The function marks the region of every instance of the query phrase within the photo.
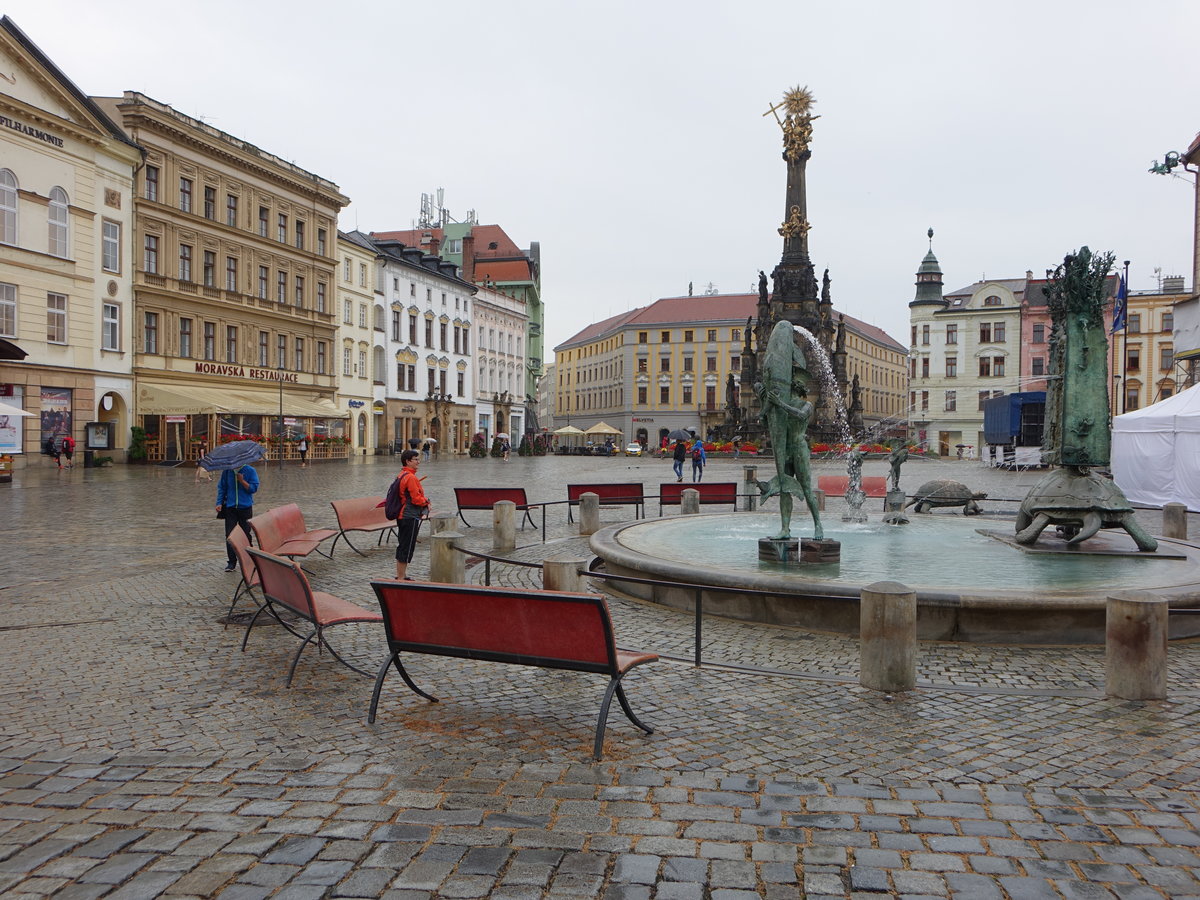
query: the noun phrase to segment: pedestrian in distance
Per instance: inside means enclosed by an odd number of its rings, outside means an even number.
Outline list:
[[[50,440],[50,454],[54,460],[59,471],[63,468],[62,461],[62,454],[63,436],[60,434],[55,434]]]
[[[506,437],[502,443],[502,461],[509,461],[511,450],[510,440]]]
[[[425,441],[422,448],[423,457],[424,461],[429,461],[431,453],[431,444],[429,441]]]
[[[248,522],[253,516],[254,496],[260,484],[256,470],[251,465],[245,465],[236,470],[230,469],[223,471],[218,482],[216,497],[216,507],[217,517],[224,519],[226,539],[235,527],[241,527],[248,539],[252,537]],[[238,562],[233,547],[226,543],[227,559],[226,572],[235,571]]]
[[[395,511],[398,541],[396,555],[396,581],[413,580],[407,577],[407,568],[413,557],[421,521],[429,515],[429,501],[425,494],[421,483],[425,477],[417,474],[422,459],[417,450],[404,450],[401,455],[402,469],[398,476],[396,485],[400,505],[399,510],[385,510],[389,516]]]
[[[703,475],[703,471],[706,464],[706,455],[703,443],[700,439],[697,439],[692,446],[691,450],[692,470],[692,475],[693,483],[701,482]]]
[[[677,482],[682,482],[683,478],[683,465],[686,458],[687,452],[686,444],[681,440],[676,442],[673,452],[673,469],[677,477]]]
[[[73,454],[75,446],[75,442],[73,438],[70,434],[63,435],[62,446],[62,454],[66,461],[66,468],[73,468]]]
[[[308,450],[307,435],[302,435],[298,443],[297,448],[301,458],[301,467],[306,467],[306,459]]]
[[[735,438],[732,443],[732,445],[734,452],[734,459],[740,458],[741,444],[740,438]]]

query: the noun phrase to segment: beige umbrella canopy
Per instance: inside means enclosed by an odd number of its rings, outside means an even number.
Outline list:
[[[588,435],[619,435],[623,433],[621,429],[618,429],[602,421],[583,432]]]
[[[553,433],[557,435],[568,436],[576,436],[583,435],[585,432],[575,426],[567,425],[555,430]]]

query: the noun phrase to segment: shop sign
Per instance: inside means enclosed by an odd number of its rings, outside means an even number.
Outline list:
[[[417,411],[416,407],[411,405],[405,405],[407,406],[401,407],[400,412],[409,414],[416,413]]]
[[[364,401],[351,399],[348,402],[349,407],[353,409],[359,408],[365,405]]]
[[[164,417],[166,422],[167,423],[186,423],[187,419],[187,415],[168,415]]]
[[[632,421],[637,422],[650,423],[655,420],[651,417],[633,417]]]
[[[206,362],[196,362],[195,367],[196,373],[246,378],[263,381],[299,383],[299,373],[242,366],[230,364],[218,364]]]
[[[292,417],[284,417],[283,421],[285,426],[295,426],[300,424],[299,419]]]

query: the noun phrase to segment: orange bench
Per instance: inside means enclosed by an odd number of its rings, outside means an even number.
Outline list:
[[[375,496],[332,501],[331,505],[337,519],[339,530],[330,549],[331,558],[339,540],[344,540],[359,556],[366,556],[349,539],[347,532],[379,532],[377,546],[383,543],[384,539],[394,532],[396,523],[386,518],[383,507],[384,501],[383,496]]]
[[[373,724],[384,679],[393,665],[409,688],[432,703],[438,699],[418,688],[399,659],[402,651],[608,675],[609,682],[602,701],[594,740],[593,757],[600,760],[610,703],[614,694],[628,719],[649,735],[653,729],[639,721],[631,710],[620,681],[635,666],[657,660],[657,654],[620,650],[615,645],[611,620],[604,597],[592,594],[417,582],[371,582],[381,605],[389,652],[378,671],[367,721]]]
[[[251,518],[249,522],[259,548],[267,553],[279,556],[304,558],[316,551],[331,558],[331,554],[319,549],[322,542],[338,535],[339,531],[331,529],[306,530],[302,512],[297,504],[287,504]]]
[[[690,489],[698,491],[700,505],[730,503],[736,510],[738,484],[734,482],[700,482],[691,484],[672,482],[660,484],[659,505],[660,516],[664,505],[681,505],[683,491]]]
[[[521,524],[522,530],[526,521],[536,529],[537,527],[529,515],[529,505],[524,488],[494,488],[458,487],[454,489],[459,516],[467,527],[471,527],[462,514],[462,510],[492,510],[495,503],[506,500],[514,503],[517,510],[525,513]]]
[[[849,480],[848,476],[820,475],[818,479],[818,488],[830,496],[841,496],[845,494],[848,488]],[[861,478],[863,491],[867,497],[882,498],[886,496],[887,490],[887,478],[880,476],[865,476]]]

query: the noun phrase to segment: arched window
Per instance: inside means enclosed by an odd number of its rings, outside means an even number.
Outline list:
[[[18,205],[17,180],[12,172],[7,169],[0,169],[0,243],[12,245],[17,245]]]
[[[51,255],[63,258],[68,256],[69,239],[68,216],[68,200],[66,192],[60,187],[51,188],[49,196],[49,218],[48,223],[49,243],[48,250]]]
[[[357,428],[357,443],[359,447],[367,447],[366,432],[366,414],[360,413],[358,417]]]

